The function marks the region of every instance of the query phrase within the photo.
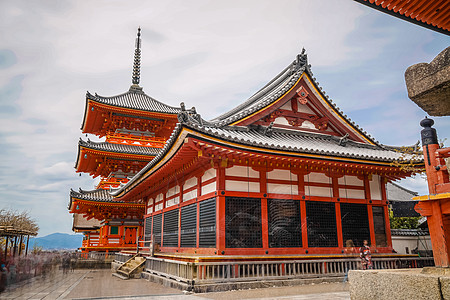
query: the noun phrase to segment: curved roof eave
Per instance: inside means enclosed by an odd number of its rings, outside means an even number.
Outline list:
[[[240,128],[236,126],[227,126],[228,130],[236,132],[242,131],[247,138],[245,139],[230,135],[230,132],[224,132],[223,128],[214,127],[208,129],[204,126],[192,124],[182,124],[178,123],[173,133],[160,153],[142,169],[126,184],[110,192],[111,196],[120,198],[136,185],[139,180],[144,180],[154,172],[148,173],[155,167],[161,167],[164,163],[160,166],[156,166],[164,159],[169,160],[167,156],[172,149],[172,147],[177,140],[180,140],[179,136],[184,128],[188,130],[195,131],[204,137],[207,135],[211,137],[243,145],[247,145],[260,148],[265,151],[278,150],[292,153],[293,154],[311,154],[311,153],[323,156],[357,160],[355,162],[361,161],[363,163],[368,160],[374,163],[385,163],[392,162],[399,154],[393,151],[384,149],[378,146],[372,146],[367,144],[354,142],[347,142],[354,148],[363,149],[360,153],[346,154],[349,148],[345,146],[339,146],[339,138],[329,136],[321,139],[336,147],[342,147],[342,152],[318,150],[319,149],[297,148],[286,145],[280,145],[265,143],[258,141],[252,141],[248,130]],[[295,136],[307,136],[311,138],[319,138],[320,134],[308,133],[301,133],[295,132]],[[380,156],[383,152],[391,156]],[[277,132],[284,132],[289,130],[280,130],[276,129]],[[263,136],[259,133],[253,132],[254,135]],[[280,137],[284,140],[292,140],[288,138]],[[368,154],[363,154],[366,148]],[[179,142],[178,148],[183,143]],[[369,155],[372,151],[374,155]]]

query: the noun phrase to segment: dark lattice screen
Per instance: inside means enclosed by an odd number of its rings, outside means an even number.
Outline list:
[[[216,198],[213,198],[200,202],[199,221],[199,247],[203,248],[212,247],[216,247]]]
[[[384,208],[380,206],[374,206],[372,207],[373,215],[374,227],[376,246],[379,247],[387,247],[386,229],[384,213]]]
[[[155,244],[157,244],[161,245],[161,241],[162,225],[162,214],[158,214],[158,215],[153,216],[153,235]]]
[[[337,236],[337,232],[335,208],[335,204],[331,202],[326,202],[306,201],[307,228],[308,234],[308,247],[338,247]]]
[[[258,248],[262,247],[262,235],[261,212],[261,199],[249,198],[226,197],[226,218],[225,222],[226,236],[226,248]]]
[[[166,247],[178,247],[178,226],[179,210],[175,209],[164,213],[163,234],[163,246]]]
[[[196,238],[197,216],[197,203],[195,203],[181,208],[181,216],[180,220],[181,234],[181,247],[196,247]]]
[[[302,247],[302,237],[300,209],[300,202],[296,200],[268,199],[268,219],[269,241],[269,247],[275,248],[284,247]]]
[[[151,239],[152,220],[152,217],[150,216],[146,218],[145,217],[144,234],[144,241],[150,241]],[[148,247],[150,246],[150,242],[149,242],[144,243],[144,246]]]
[[[363,245],[363,241],[366,240],[370,241],[370,233],[368,217],[367,204],[340,203],[343,238],[343,245],[353,245],[357,247],[361,247]]]

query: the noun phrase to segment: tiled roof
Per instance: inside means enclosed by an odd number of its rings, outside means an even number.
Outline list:
[[[79,192],[72,190],[70,192],[70,197],[82,200],[85,200],[99,202],[107,202],[122,203],[126,203],[124,202],[115,200],[107,190],[102,189],[98,189],[90,191],[85,191],[79,188]]]
[[[93,100],[97,102],[109,105],[114,106],[133,109],[145,111],[172,114],[177,114],[181,109],[177,107],[172,107],[160,102],[149,96],[144,93],[142,90],[131,89],[127,92],[116,96],[109,97],[105,97],[97,95],[98,94],[92,95],[88,91],[85,98]]]
[[[243,128],[236,128],[236,126],[216,127],[196,126],[190,123],[190,126],[201,132],[217,137],[224,140],[269,149],[273,149],[289,151],[296,153],[310,153],[333,156],[355,158],[376,161],[391,161],[400,157],[400,153],[386,149],[377,145],[373,146],[348,140],[344,147],[340,145],[340,138],[327,135],[312,133],[294,131],[276,128],[272,128],[272,134],[268,135],[264,133],[265,127],[254,127],[249,129]]]
[[[88,140],[89,141],[84,141],[80,138],[79,142],[79,146],[88,148],[101,151],[114,152],[119,153],[130,154],[143,155],[152,156],[156,156],[161,149],[157,148],[148,147],[133,145],[119,144],[104,142],[95,142]]]
[[[142,169],[125,185],[112,190],[112,195],[116,196],[120,194],[124,189],[128,187],[159,162],[168,152],[177,139],[183,128],[189,128],[204,134],[227,141],[245,145],[249,145],[269,150],[274,149],[288,151],[294,154],[299,153],[308,153],[331,156],[354,158],[374,161],[389,162],[399,158],[401,154],[392,150],[384,148],[378,145],[373,146],[368,144],[358,143],[350,140],[346,142],[345,146],[339,146],[340,138],[332,136],[312,133],[294,131],[276,128],[272,128],[272,133],[269,135],[265,133],[266,128],[261,126],[254,127],[225,126],[221,127],[202,125],[191,123],[178,123],[175,128],[171,136],[157,156]]]
[[[388,200],[393,201],[412,201],[413,197],[418,195],[418,193],[413,191],[411,191],[401,186],[394,183],[389,182],[386,187],[386,189]]]
[[[301,54],[297,55],[297,59],[295,60],[279,74],[251,97],[240,105],[210,121],[212,123],[219,127],[228,125],[240,120],[262,109],[275,102],[294,86],[303,73],[306,73],[323,98],[335,111],[340,117],[353,126],[355,130],[375,144],[380,144],[374,138],[353,121],[341,110],[336,105],[323,90],[319,83],[313,75],[311,68],[307,61],[307,55],[303,49]]]
[[[257,111],[275,101],[294,85],[306,68],[307,67],[303,66],[294,71],[292,69],[295,65],[292,63],[272,80],[242,104],[223,114],[212,120],[210,120],[220,126],[223,125],[227,125],[235,121],[237,121]]]
[[[394,236],[424,236],[429,235],[429,231],[428,230],[412,229],[391,229],[391,235]]]

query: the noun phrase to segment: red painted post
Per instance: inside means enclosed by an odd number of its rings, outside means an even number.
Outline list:
[[[422,200],[416,205],[415,210],[423,216],[426,216],[433,248],[434,263],[438,267],[450,267],[450,196],[448,196],[450,192],[450,187],[448,184],[448,169],[446,174],[442,173],[446,166],[441,166],[442,159],[437,151],[439,147],[436,130],[430,126],[434,124],[433,120],[426,118],[419,123],[424,128],[421,132],[424,160],[430,196],[426,200]]]

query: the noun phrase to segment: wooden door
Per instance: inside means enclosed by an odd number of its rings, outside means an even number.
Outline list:
[[[134,245],[136,244],[137,232],[137,227],[125,227],[125,244],[129,245],[134,244]]]

